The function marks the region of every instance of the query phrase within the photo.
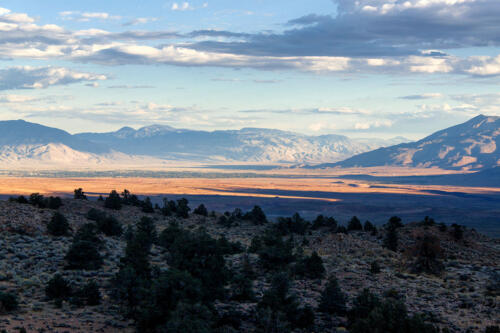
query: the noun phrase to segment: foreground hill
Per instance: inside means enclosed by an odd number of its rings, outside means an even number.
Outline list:
[[[489,169],[500,165],[500,121],[500,117],[489,117],[480,115],[462,124],[439,131],[417,142],[405,143],[360,154],[337,163],[323,164],[315,167],[362,167],[385,166],[432,167],[436,167],[444,169],[473,170]]]
[[[0,201],[0,328],[10,332],[23,326],[27,331],[104,332],[339,332],[441,332],[482,332],[499,324],[498,313],[500,243],[464,227],[438,225],[431,220],[400,226],[396,218],[386,228],[365,226],[365,230],[353,219],[347,232],[331,218],[318,218],[312,225],[297,215],[273,225],[256,208],[247,214],[236,210],[223,216],[200,209],[186,217],[183,202],[171,203],[161,209],[152,209],[147,203],[128,196],[106,201],[112,207],[121,200],[122,206],[120,210],[105,208],[103,202],[64,199],[60,208],[55,199],[49,202],[55,209],[34,207],[45,201],[35,195],[30,201],[34,204]],[[398,242],[386,245],[390,232],[395,229]],[[67,219],[69,229],[64,228],[65,218],[54,218],[56,210]],[[127,231],[120,236],[117,229]]]

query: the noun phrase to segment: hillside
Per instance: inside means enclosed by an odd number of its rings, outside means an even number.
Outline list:
[[[385,166],[432,167],[436,167],[444,169],[467,170],[482,170],[492,168],[500,165],[500,128],[500,117],[489,117],[480,115],[464,123],[437,132],[417,142],[405,143],[360,154],[337,163],[322,164],[315,167],[362,167]]]
[[[395,229],[399,239],[395,252],[384,247],[389,228],[345,231],[331,218],[318,219],[312,224],[296,216],[271,226],[258,211],[229,213],[224,217],[218,213],[204,214],[203,208],[182,218],[181,202],[146,213],[147,204],[129,196],[122,198],[122,208],[118,210],[104,208],[102,202],[64,199],[57,211],[67,218],[70,231],[59,236],[49,234],[48,222],[54,219],[55,209],[39,208],[27,203],[0,201],[0,302],[10,300],[6,294],[17,298],[18,306],[14,309],[0,308],[0,329],[25,328],[29,331],[40,331],[91,332],[153,332],[152,327],[172,327],[190,322],[191,329],[176,330],[186,332],[260,332],[269,322],[268,315],[282,317],[275,323],[287,332],[363,332],[391,322],[408,325],[407,333],[435,332],[430,327],[448,328],[448,332],[484,332],[486,327],[499,325],[497,313],[499,289],[498,263],[500,259],[500,243],[468,228],[439,225],[430,220],[420,223],[412,223]],[[366,287],[377,300],[384,300],[381,305],[374,305],[373,316],[380,311],[391,318],[381,322],[364,314],[355,306]],[[420,256],[416,252],[425,237],[432,237],[432,251],[437,257]],[[123,225],[124,235],[105,235],[91,230],[107,230],[113,224]],[[62,276],[56,291],[47,288],[58,272]],[[136,296],[141,295],[134,311],[128,305]],[[80,255],[69,250],[75,246],[87,249]],[[338,285],[327,288],[329,277],[335,277]],[[67,281],[74,292],[67,294],[62,281]],[[326,306],[323,300],[325,293],[334,303]],[[288,272],[285,285],[277,283],[285,277],[279,272]],[[137,269],[148,270],[153,269],[145,277]],[[105,215],[112,216],[115,220],[102,220]],[[71,265],[98,265],[76,268]],[[128,283],[128,298],[123,293]],[[359,229],[353,221],[350,229]],[[148,251],[149,240],[154,243]],[[99,264],[99,256],[105,259]],[[141,294],[141,290],[153,292]],[[220,240],[212,243],[213,237]]]

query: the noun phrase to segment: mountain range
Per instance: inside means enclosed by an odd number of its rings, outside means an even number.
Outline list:
[[[416,142],[403,143],[388,147],[384,147],[356,155],[339,162],[316,165],[315,168],[334,167],[364,167],[387,166],[426,167],[435,167],[443,169],[460,170],[484,170],[500,166],[500,121],[500,117],[479,115],[464,123],[439,131]]]
[[[350,139],[341,135],[308,136],[296,133],[270,129],[246,128],[239,130],[201,131],[185,129],[177,129],[169,126],[155,125],[134,129],[126,126],[117,131],[105,133],[81,133],[72,135],[62,130],[20,120],[0,122],[0,164],[14,165],[31,163],[37,163],[66,166],[77,164],[82,165],[105,164],[139,164],[144,162],[160,164],[164,161],[186,161],[215,163],[220,162],[273,163],[319,163],[327,161],[339,161],[354,155],[383,146],[388,146],[406,140],[400,137],[389,140]]]
[[[285,131],[257,128],[245,128],[238,130],[203,131],[186,129],[179,129],[163,125],[155,125],[134,129],[126,126],[114,132],[100,133],[85,132],[73,135],[62,130],[20,120],[0,121],[0,165],[9,167],[49,165],[54,168],[65,167],[102,165],[117,166],[136,166],[163,165],[168,162],[232,163],[263,164],[291,163],[315,168],[338,167],[375,167],[379,166],[428,167],[457,170],[486,170],[500,165],[500,117],[491,117],[480,115],[464,123],[439,131],[413,143],[401,137],[388,140],[364,139],[353,139],[340,135],[329,135],[311,136]]]

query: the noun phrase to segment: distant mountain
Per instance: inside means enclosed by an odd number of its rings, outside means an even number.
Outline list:
[[[108,146],[117,151],[133,155],[146,155],[166,159],[176,159],[213,162],[222,161],[262,162],[266,163],[287,162],[297,163],[308,162],[320,162],[328,160],[338,161],[359,153],[394,143],[390,141],[379,141],[375,143],[368,140],[353,140],[341,135],[308,136],[291,132],[277,130],[253,128],[244,128],[240,130],[200,131],[173,128],[169,126],[152,125],[135,130],[129,127],[125,127],[115,132],[105,133],[80,133],[74,137]]]
[[[82,133],[73,135],[62,130],[20,120],[13,121],[0,121],[0,167],[14,166],[45,165],[54,166],[89,166],[97,164],[114,166],[148,164],[163,165],[165,161],[222,162],[278,163],[282,162],[295,163],[336,161],[385,145],[393,144],[393,141],[360,139],[353,140],[341,135],[308,136],[290,132],[269,129],[247,128],[239,130],[226,130],[209,132],[175,128],[161,125],[146,126],[136,130],[130,127],[124,127],[116,132],[102,133]]]
[[[444,169],[469,170],[480,170],[492,168],[500,165],[500,117],[489,117],[480,115],[462,124],[439,131],[417,142],[405,143],[385,148],[381,148],[354,156],[338,163],[319,164],[315,167],[363,167],[386,166],[433,167],[438,167]]]
[[[32,145],[37,146],[52,144],[61,144],[77,151],[98,154],[111,153],[111,148],[82,139],[72,135],[67,132],[62,130],[20,120],[13,120],[11,121],[0,121],[0,147],[11,147],[12,151],[15,151],[17,146],[27,147]]]

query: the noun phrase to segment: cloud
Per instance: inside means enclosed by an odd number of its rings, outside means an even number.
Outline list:
[[[8,94],[10,95],[0,95],[0,103],[25,103],[30,102],[37,101],[40,99],[32,96],[20,95]]]
[[[355,116],[366,115],[370,115],[374,114],[370,111],[362,109],[356,109],[348,107],[321,107],[317,108],[310,108],[288,109],[265,109],[243,110],[238,112],[245,113],[257,113],[280,114],[301,114],[306,115],[310,114],[323,115]]]
[[[173,4],[172,2],[171,9],[173,11],[183,11],[194,10],[202,8],[206,8],[208,7],[208,3],[204,2],[201,6],[197,7],[194,6],[188,2],[174,2]]]
[[[320,15],[308,15],[289,21],[287,25],[293,27],[281,33],[256,33],[246,37],[244,41],[225,42],[221,41],[202,41],[193,46],[197,49],[211,51],[250,55],[275,56],[329,56],[352,57],[387,57],[417,55],[423,50],[430,49],[437,50],[500,45],[500,36],[497,32],[500,27],[500,3],[496,0],[469,0],[465,1],[445,0],[407,0],[403,1],[389,0],[336,0],[338,16]]]
[[[155,88],[154,86],[148,85],[111,85],[113,86],[108,86],[109,89],[146,89]]]
[[[121,16],[113,15],[110,14],[105,12],[90,12],[70,11],[64,11],[59,13],[60,17],[65,20],[73,20],[83,22],[87,22],[94,19],[105,20],[117,20],[121,19]]]
[[[389,120],[378,120],[374,121],[371,121],[359,122],[354,125],[354,129],[363,131],[364,130],[369,130],[375,128],[386,128],[391,127],[394,123],[393,121]]]
[[[27,66],[23,67],[12,67],[0,70],[0,90],[29,89],[35,89],[46,88],[50,86],[61,85],[66,85],[81,82],[94,82],[108,79],[105,75],[74,71],[66,68],[58,67],[32,67]]]
[[[180,3],[174,2],[171,7],[171,10],[176,11],[182,11],[191,10],[194,8],[187,2]]]
[[[21,13],[13,13],[6,9],[0,10],[0,59],[53,59],[115,66],[134,64],[148,65],[203,66],[234,68],[251,68],[261,70],[289,70],[319,73],[356,74],[454,74],[468,76],[486,77],[500,75],[500,56],[462,57],[454,56],[443,50],[451,47],[492,46],[500,44],[500,35],[496,34],[499,28],[500,2],[489,0],[408,0],[404,2],[389,0],[361,0],[357,1],[337,0],[339,15],[335,17],[329,16],[308,15],[288,22],[283,33],[264,32],[258,33],[246,33],[216,30],[198,30],[184,34],[173,31],[130,31],[114,32],[93,28],[85,30],[70,31],[54,24],[38,25],[33,18]],[[113,15],[97,12],[60,12],[62,18],[113,19]],[[193,8],[190,4],[176,3],[178,8]],[[255,83],[272,83],[272,80],[256,80]],[[138,18],[136,22],[145,22],[148,18]],[[151,41],[159,41],[157,46]]]
[[[438,98],[442,98],[444,96],[440,93],[425,93],[423,94],[419,94],[403,96],[399,97],[399,99],[414,100],[434,99]]]
[[[121,25],[125,26],[131,26],[136,25],[145,24],[158,21],[158,18],[154,17],[139,17],[141,18],[136,18],[132,20],[126,22]]]

